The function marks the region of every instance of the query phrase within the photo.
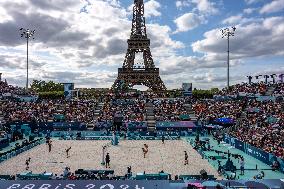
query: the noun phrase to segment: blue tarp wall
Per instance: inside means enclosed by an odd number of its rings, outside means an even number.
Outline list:
[[[264,151],[249,144],[243,142],[226,134],[225,136],[224,134],[224,141],[237,149],[238,149],[255,158],[269,165],[273,165],[272,164],[275,159],[280,163],[280,171],[284,173],[284,160],[280,158],[275,156],[274,154],[268,153]]]

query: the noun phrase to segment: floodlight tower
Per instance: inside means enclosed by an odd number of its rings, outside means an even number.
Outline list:
[[[276,74],[271,74],[270,76],[272,79],[272,83],[275,84],[276,80],[275,82],[275,78]]]
[[[264,75],[258,75],[256,76],[255,76],[257,81],[258,81],[259,84],[259,82],[258,80],[260,80],[258,79]]]
[[[279,77],[281,83],[283,83],[283,80],[284,74],[281,74],[277,77]]]
[[[227,87],[229,90],[230,83],[229,79],[230,75],[230,71],[229,68],[230,70],[229,66],[230,68],[229,62],[230,64],[230,58],[229,54],[230,50],[230,45],[229,41],[231,36],[234,36],[235,30],[236,32],[236,27],[232,27],[231,29],[229,28],[221,29],[222,34],[222,38],[225,38],[226,36],[228,44],[228,48],[227,53],[228,53],[227,60]]]
[[[20,28],[21,36],[21,37],[26,39],[27,43],[27,68],[26,66],[27,70],[26,83],[26,89],[28,92],[28,80],[29,82],[28,69],[29,67],[28,60],[29,62],[28,57],[28,52],[29,54],[28,47],[30,37],[32,39],[34,39],[34,36],[33,38],[35,31],[35,30],[26,29],[22,28]]]
[[[253,83],[252,82],[252,78],[254,77],[250,76],[247,76],[248,80],[249,80],[249,84]]]
[[[268,84],[269,75],[264,75],[265,80],[265,84]]]

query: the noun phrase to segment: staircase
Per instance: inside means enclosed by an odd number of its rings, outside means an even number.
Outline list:
[[[100,114],[103,109],[104,105],[104,103],[100,102],[102,103],[98,103],[98,104],[95,108],[94,115],[94,117],[97,121],[97,117],[98,118]]]
[[[146,111],[146,115],[147,129],[149,131],[155,131],[156,129],[156,121],[154,113],[154,107],[153,103],[149,102],[147,103],[146,103],[145,107]]]
[[[1,128],[3,123],[5,123],[5,120],[3,114],[2,102],[0,99],[0,130],[3,128]]]
[[[0,132],[3,128],[2,127],[2,125],[5,121],[1,110],[0,111]]]
[[[101,103],[98,103],[96,107],[93,109],[95,109],[94,112],[94,117],[95,123],[98,118],[100,114],[100,113],[102,110],[104,106],[104,103],[100,102]],[[91,124],[87,125],[87,127],[88,130],[93,130],[93,129],[95,125],[94,124]]]
[[[267,96],[271,96],[275,90],[275,87],[274,86],[270,86],[270,88],[269,86],[265,94]]]

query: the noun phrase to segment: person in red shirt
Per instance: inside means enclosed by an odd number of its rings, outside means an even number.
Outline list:
[[[73,172],[68,178],[70,180],[76,180],[77,178]]]

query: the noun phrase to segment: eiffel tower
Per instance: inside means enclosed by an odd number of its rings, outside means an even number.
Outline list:
[[[156,68],[153,61],[150,49],[150,40],[147,36],[146,29],[144,13],[144,5],[143,0],[134,0],[132,26],[130,38],[127,42],[128,43],[128,47],[124,62],[122,68],[118,68],[118,77],[112,87],[114,89],[120,89],[122,84],[128,87],[132,87],[135,85],[142,85],[146,86],[156,93],[165,91],[166,89],[164,84],[159,75],[159,68]],[[136,54],[142,53],[143,57],[143,62],[138,64],[134,62]]]

